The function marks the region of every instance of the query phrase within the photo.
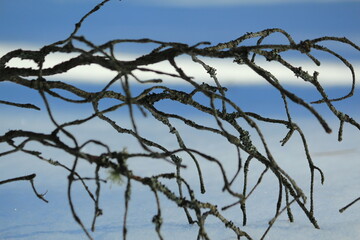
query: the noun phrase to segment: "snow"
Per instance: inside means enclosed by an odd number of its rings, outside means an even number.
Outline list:
[[[314,228],[299,208],[293,205],[294,222],[290,223],[284,214],[279,217],[265,239],[287,239],[352,240],[360,237],[360,204],[357,203],[343,213],[338,213],[340,209],[360,195],[359,155],[360,133],[353,127],[345,125],[343,142],[337,142],[336,129],[339,123],[331,119],[330,124],[334,131],[331,135],[326,134],[312,117],[297,119],[306,135],[315,164],[322,169],[325,175],[325,183],[321,186],[319,173],[315,178],[315,214],[321,229]],[[45,196],[49,203],[45,203],[35,197],[28,182],[11,183],[0,186],[0,239],[86,239],[84,234],[71,216],[66,195],[68,173],[59,167],[55,167],[20,153],[1,158],[0,171],[1,180],[32,173],[36,173],[35,185],[40,193],[47,192]],[[275,178],[268,172],[259,188],[249,199],[247,204],[248,220],[247,226],[242,227],[242,215],[239,207],[234,207],[220,213],[230,219],[255,239],[259,239],[268,226],[268,222],[275,213],[277,194],[277,183]],[[282,148],[279,142],[286,134],[286,129],[269,127],[264,129],[264,133],[275,157],[280,165],[294,178],[308,195],[309,189],[309,172],[304,152],[300,144],[300,138],[296,135]],[[96,230],[92,235],[95,239],[122,239],[122,224],[124,205],[124,184],[109,183],[102,186],[102,196],[99,204],[105,214],[97,219]],[[156,213],[156,206],[153,193],[145,187],[134,183],[130,202],[128,222],[128,239],[158,239],[151,219]],[[187,146],[207,152],[221,160],[230,176],[234,174],[237,166],[235,149],[224,140],[213,138],[208,134],[188,129],[180,124],[177,128],[183,136]],[[230,204],[235,201],[221,192],[222,182],[218,168],[204,159],[200,160],[207,191],[203,196],[199,192],[199,185],[194,164],[184,156],[184,162],[189,168],[183,171],[184,176],[192,185],[199,199],[215,203],[220,207]],[[161,195],[161,204],[164,221],[162,232],[165,239],[196,239],[198,228],[187,224],[186,217],[183,211]],[[111,128],[95,120],[94,123],[71,130],[76,132],[80,142],[90,137],[103,140],[113,148],[119,150],[126,145],[129,152],[139,150],[138,144],[129,138],[115,134]],[[9,129],[17,129],[21,127],[31,130],[47,131],[51,128],[45,116],[30,113],[20,115],[9,111],[0,115],[1,135]],[[170,148],[176,148],[176,143],[174,136],[168,133],[168,129],[159,127],[155,122],[147,118],[140,118],[137,123],[140,132],[145,136],[157,140]],[[90,228],[94,205],[81,187],[77,182],[73,191],[76,210],[86,226]],[[174,171],[173,167],[161,160],[135,159],[129,164],[139,176],[164,171]],[[211,239],[227,240],[236,239],[235,234],[225,227],[217,219],[209,217],[206,227]],[[72,159],[57,150],[45,150],[44,154],[69,165]],[[264,167],[254,162],[251,166],[249,186],[253,186]],[[80,171],[86,175],[93,175],[94,167],[83,164]],[[93,145],[89,145],[86,150],[92,152],[103,150]],[[127,117],[115,116],[117,122],[127,122]],[[213,124],[213,119],[197,119],[209,124]],[[58,115],[58,119],[66,119],[69,114]],[[239,180],[238,184],[240,192],[243,186]],[[5,148],[3,143],[0,150]],[[106,178],[106,172],[102,176]]]

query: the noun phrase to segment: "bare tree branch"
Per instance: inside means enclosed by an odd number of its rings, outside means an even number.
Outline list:
[[[43,110],[31,103],[24,104],[0,100],[0,104],[46,111],[54,130],[47,133],[36,132],[19,129],[6,131],[0,138],[0,144],[6,144],[11,149],[0,153],[0,157],[20,151],[35,157],[52,165],[64,168],[69,174],[67,178],[67,196],[73,218],[81,227],[89,239],[93,239],[90,232],[76,212],[73,199],[73,183],[79,179],[94,204],[94,214],[90,230],[95,231],[97,218],[103,214],[100,204],[101,186],[107,182],[102,180],[100,169],[109,170],[113,178],[125,179],[126,184],[124,188],[125,208],[123,219],[123,239],[127,238],[127,219],[134,181],[147,187],[154,195],[156,202],[156,213],[152,220],[159,239],[164,239],[160,229],[163,223],[160,194],[183,209],[189,223],[198,225],[198,239],[210,239],[205,226],[206,220],[210,216],[218,219],[238,237],[253,238],[231,220],[222,215],[222,212],[238,205],[243,215],[243,225],[247,225],[248,213],[246,203],[263,182],[265,175],[273,175],[277,180],[277,200],[274,204],[275,214],[262,238],[264,238],[279,216],[286,210],[289,221],[293,222],[294,218],[291,211],[292,205],[298,205],[314,228],[320,228],[314,214],[314,184],[319,173],[321,184],[325,180],[324,175],[320,168],[313,162],[305,134],[292,116],[290,103],[296,104],[313,116],[326,133],[332,132],[327,120],[316,108],[317,104],[324,104],[339,121],[338,140],[342,140],[342,130],[345,123],[360,130],[360,124],[350,116],[340,111],[333,103],[352,97],[356,89],[355,71],[351,63],[339,53],[319,44],[326,41],[331,41],[353,47],[355,51],[360,51],[359,46],[346,38],[324,37],[297,42],[286,31],[276,28],[243,35],[233,41],[212,45],[206,41],[191,46],[182,43],[166,42],[149,39],[116,39],[97,45],[85,37],[76,35],[85,20],[100,9],[109,0],[105,0],[82,17],[71,34],[65,39],[32,51],[19,49],[9,52],[0,58],[0,82],[9,82],[31,89],[40,96],[45,107]],[[285,118],[270,118],[254,112],[246,112],[229,97],[220,77],[216,76],[216,69],[206,62],[208,58],[234,60],[234,69],[240,65],[247,66],[279,93],[283,103]],[[283,53],[291,51],[306,55],[315,65],[320,65],[320,60],[312,54],[312,50],[325,52],[340,60],[351,72],[351,87],[349,92],[342,97],[330,98],[318,79],[319,72],[310,73],[301,67],[292,65]],[[272,154],[272,148],[263,132],[263,124],[282,127],[288,131],[281,142],[283,146],[297,133],[300,137],[310,175],[309,184],[309,197],[298,185],[294,178],[281,167],[278,160]],[[177,128],[176,121],[182,123],[190,129],[207,132],[222,138],[236,149],[236,173],[231,175],[227,172],[223,161],[213,156],[211,152],[203,152],[193,147],[191,142],[186,141],[181,131]],[[235,197],[234,202],[223,207],[218,207],[215,203],[199,201],[191,184],[183,175],[183,169],[192,167],[184,162],[189,159],[196,169],[201,194],[206,194],[206,181],[204,181],[202,163],[215,165],[219,170],[218,178],[222,185],[223,194]],[[138,152],[128,152],[125,145],[122,149],[112,149],[108,144],[97,139],[89,139],[82,143],[71,128],[88,123],[94,119],[101,120],[119,134],[126,135],[136,140],[141,148]],[[112,72],[114,77],[108,81],[101,91],[91,92],[71,84],[60,81],[54,81],[49,78],[89,64],[100,66]],[[278,79],[277,74],[266,69],[258,58],[279,63],[285,69],[292,71],[296,77],[312,86],[322,96],[319,101],[309,102],[290,90]],[[168,129],[170,135],[174,137],[177,148],[164,147],[159,141],[143,136],[139,129],[136,112],[137,108],[143,115],[155,120]],[[57,99],[65,103],[91,106],[93,112],[81,119],[75,119],[61,123],[53,112],[56,107],[48,99]],[[145,158],[156,159],[171,166],[174,170],[155,175],[140,176],[130,168],[128,163],[137,158]],[[152,43],[158,47],[138,58],[126,61],[117,59],[114,51],[115,47],[126,43],[139,44]],[[209,126],[189,117],[161,109],[157,103],[170,102],[175,105],[179,104],[201,113],[214,120],[217,126]],[[190,56],[194,64],[200,64],[214,83],[200,83],[178,65],[178,56]],[[45,158],[40,152],[30,149],[32,142],[40,143],[43,147],[58,149],[72,156],[71,166],[66,166],[62,161]],[[50,67],[43,68],[47,56],[52,53],[76,54],[76,56]],[[253,162],[257,162],[264,167],[253,187],[249,186],[248,177]],[[125,126],[111,118],[110,114],[125,108],[130,120],[130,126]],[[37,64],[37,68],[12,67],[7,65],[14,58],[31,60]],[[94,174],[91,178],[81,176],[77,170],[80,161],[94,165]],[[46,202],[43,194],[38,194],[33,183],[36,174],[1,181],[0,184],[23,180],[30,181],[36,196]],[[263,41],[275,33],[279,33],[287,39],[288,44],[263,44]],[[163,78],[179,79],[189,87],[189,91],[182,91],[165,82]],[[151,65],[161,62],[169,62],[173,72],[152,69]],[[100,154],[90,154],[85,147],[89,144],[94,144],[104,151]],[[157,77],[152,79],[140,79],[134,71],[150,72]],[[84,181],[94,181],[96,188],[93,193]],[[133,92],[133,87],[141,85],[145,89],[140,93]],[[243,44],[246,39],[257,39],[254,45]],[[111,106],[103,107],[102,102],[109,99],[113,100]],[[170,182],[177,184],[175,189],[163,182]],[[360,199],[356,200],[340,210],[341,212]],[[69,98],[69,94],[76,96],[76,99]],[[199,100],[199,96],[206,100]]]

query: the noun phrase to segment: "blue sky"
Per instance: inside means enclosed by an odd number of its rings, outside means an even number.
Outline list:
[[[86,20],[78,34],[86,36],[89,40],[99,44],[112,39],[127,39],[150,38],[163,41],[173,41],[194,44],[201,41],[209,41],[213,44],[232,40],[248,32],[254,32],[270,28],[281,28],[290,33],[296,41],[325,36],[331,36],[346,37],[359,45],[360,39],[360,33],[357,28],[360,21],[360,1],[334,0],[319,0],[315,1],[301,0],[275,0],[271,1],[257,0],[245,0],[241,1],[229,0],[185,0],[181,1],[169,0],[155,0],[151,1],[139,0],[112,0],[101,9]],[[17,48],[39,47],[66,38],[73,30],[76,22],[99,2],[94,0],[38,0],[34,1],[22,0],[0,1],[0,55]],[[320,76],[330,82],[343,82],[343,76],[349,76],[349,71],[337,62],[332,62],[332,65],[327,65],[327,70],[314,70],[324,73]],[[332,45],[332,49],[337,50],[347,58],[355,62],[355,67],[360,61],[360,54],[353,49],[342,44]],[[153,46],[140,44],[128,45],[120,50],[127,53],[143,54],[153,49]],[[218,69],[224,69],[222,77],[226,80],[234,81],[234,77],[228,75],[233,73],[224,64]],[[247,70],[241,70],[248,80],[254,82],[259,78]],[[113,77],[103,72],[93,71],[93,81],[97,81],[100,76]],[[88,74],[79,73],[74,78],[90,79]],[[198,72],[191,74],[203,81]],[[298,63],[302,66],[313,63],[309,62]],[[280,68],[273,71],[283,74]],[[334,57],[324,60],[335,61]],[[274,40],[278,43],[283,40]],[[187,69],[193,68],[187,65]]]
[[[103,9],[89,18],[83,26],[82,33],[92,40],[102,42],[114,38],[141,38],[145,37],[168,41],[177,41],[191,43],[207,40],[214,43],[231,40],[246,33],[277,27],[282,28],[292,34],[296,40],[317,37],[325,35],[345,36],[356,42],[360,40],[360,34],[357,27],[360,22],[360,1],[263,1],[259,0],[251,1],[209,1],[195,0],[176,1],[112,0]],[[76,22],[99,1],[40,0],[32,1],[24,0],[0,1],[0,42],[26,42],[40,44],[47,44],[66,37],[73,29]]]

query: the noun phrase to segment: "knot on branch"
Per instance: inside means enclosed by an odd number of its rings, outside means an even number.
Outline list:
[[[279,57],[278,52],[280,52],[276,49],[272,49],[274,50],[268,52],[264,51],[264,54],[266,55],[264,55],[267,61],[269,61],[269,62],[274,60],[278,60]]]
[[[203,82],[200,86],[200,88],[206,91],[210,91],[215,93],[217,91],[222,92],[220,91],[225,91],[225,93],[228,89],[226,87],[222,87],[212,86],[208,84]]]
[[[155,224],[157,225],[155,226],[161,226],[163,222],[163,219],[162,219],[161,215],[158,214],[156,215],[152,218],[152,222]]]
[[[299,68],[294,68],[294,72],[296,77],[300,77],[304,74],[303,73],[302,67],[297,67]]]
[[[232,61],[240,65],[245,64],[248,59],[249,52],[248,49],[244,48],[237,48],[235,54],[234,52],[235,59]]]
[[[300,43],[298,45],[297,49],[302,53],[308,53],[310,52],[313,45],[313,43],[309,40],[303,40],[305,41],[300,41]]]
[[[32,80],[30,82],[30,87],[35,89],[40,90],[48,89],[48,84],[45,78],[41,77],[36,78],[38,79]]]
[[[240,135],[240,140],[242,144],[243,144],[245,148],[248,152],[253,153],[257,150],[256,149],[251,140],[251,138],[249,132],[245,130],[243,130]]]

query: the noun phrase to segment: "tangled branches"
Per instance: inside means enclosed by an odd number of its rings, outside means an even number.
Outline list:
[[[326,41],[331,41],[349,45],[355,49],[360,50],[358,46],[346,38],[326,37],[303,41],[296,43],[288,33],[281,29],[270,29],[253,33],[248,33],[232,41],[212,46],[206,41],[191,46],[181,43],[156,41],[149,39],[125,40],[112,40],[100,45],[96,45],[84,37],[76,34],[85,19],[108,1],[104,1],[82,18],[71,35],[66,39],[43,47],[35,51],[18,49],[10,52],[0,58],[0,82],[7,81],[37,91],[41,97],[48,115],[54,127],[50,133],[44,133],[21,130],[10,130],[0,137],[0,143],[6,144],[12,149],[0,153],[0,157],[20,151],[46,161],[53,165],[62,167],[68,171],[68,199],[73,217],[91,240],[91,235],[74,208],[72,187],[75,181],[80,180],[94,204],[94,214],[91,230],[95,231],[96,219],[103,214],[100,205],[100,188],[104,183],[101,177],[100,170],[106,169],[125,180],[125,208],[123,224],[123,238],[126,239],[128,206],[131,196],[132,183],[136,182],[146,186],[154,195],[157,205],[157,214],[152,218],[159,239],[164,239],[161,233],[162,217],[159,197],[160,193],[184,211],[190,224],[195,224],[199,227],[198,239],[209,239],[205,226],[207,217],[212,216],[218,219],[239,238],[253,239],[235,223],[223,216],[221,211],[239,205],[243,215],[243,226],[247,221],[246,205],[249,197],[261,183],[264,174],[272,174],[278,180],[278,195],[275,214],[263,238],[281,213],[285,211],[292,222],[291,204],[297,204],[315,228],[319,228],[314,212],[314,184],[316,173],[320,175],[320,181],[324,182],[324,173],[313,163],[309,150],[306,137],[300,127],[293,121],[288,102],[293,102],[311,113],[328,134],[332,131],[327,122],[315,108],[313,104],[325,104],[340,123],[338,138],[341,142],[343,125],[349,124],[360,130],[360,124],[352,118],[338,110],[333,103],[351,97],[355,90],[355,75],[353,66],[341,55],[320,44]],[[283,101],[285,119],[267,118],[253,112],[246,112],[226,95],[227,90],[218,78],[215,69],[203,60],[210,58],[234,60],[234,69],[238,64],[246,66],[252,70],[278,91]],[[306,195],[296,182],[277,162],[258,123],[276,124],[288,129],[288,133],[281,142],[284,146],[295,133],[299,134],[309,167],[310,177],[310,196]],[[282,54],[293,50],[308,57],[318,66],[321,62],[312,54],[313,50],[326,52],[343,62],[349,69],[352,75],[351,89],[345,96],[331,100],[318,80],[319,72],[309,73],[300,67],[293,66]],[[210,132],[223,138],[237,150],[238,169],[233,178],[226,172],[223,161],[189,146],[175,125],[174,120],[181,122],[191,129]],[[199,201],[192,186],[181,172],[187,167],[184,163],[184,156],[194,162],[200,184],[201,193],[206,194],[206,189],[199,160],[200,158],[216,165],[220,171],[218,178],[222,180],[223,192],[235,198],[236,202],[220,209],[214,203]],[[81,143],[71,129],[94,120],[99,119],[108,124],[119,134],[128,135],[135,138],[143,151],[131,152],[113,149],[105,143],[93,138]],[[93,92],[87,91],[69,83],[51,80],[51,76],[64,73],[76,68],[90,64],[97,65],[112,71],[114,76],[101,91]],[[320,93],[321,99],[310,103],[284,87],[276,76],[258,64],[258,58],[263,58],[271,62],[277,62],[294,73],[297,77],[311,85]],[[177,147],[171,149],[142,135],[138,130],[135,113],[138,109],[143,114],[160,122],[175,136]],[[91,105],[93,113],[83,118],[59,123],[53,113],[53,108],[48,98],[54,98],[73,104]],[[201,124],[187,117],[161,110],[156,104],[169,101],[197,110],[215,120],[216,127]],[[166,162],[174,170],[155,175],[139,176],[128,164],[136,158],[151,158]],[[153,44],[157,47],[142,56],[132,60],[120,60],[113,50],[120,45],[129,43],[138,44]],[[180,56],[189,56],[195,64],[199,64],[213,81],[213,84],[201,83],[187,74],[177,63]],[[31,142],[37,142],[46,147],[59,149],[73,156],[72,166],[66,166],[63,162],[45,158],[42,153],[27,149]],[[93,180],[97,186],[95,192],[90,191],[84,179],[78,172],[79,161],[85,161],[93,165],[95,169]],[[258,161],[265,169],[259,177],[256,185],[249,191],[247,180],[251,162]],[[46,57],[53,53],[76,54],[76,56],[50,67],[45,67]],[[112,119],[108,114],[127,108],[131,124],[130,128],[123,126]],[[8,67],[9,62],[15,58],[31,60],[37,64],[37,68]],[[164,82],[162,78],[179,79],[191,87],[191,91],[181,91]],[[30,103],[20,103],[1,100],[0,103],[43,112],[40,106]],[[263,44],[264,40],[276,33],[286,38],[287,44]],[[171,72],[152,69],[146,66],[167,61],[172,68]],[[1,181],[1,184],[11,181],[30,180],[37,196],[46,202],[44,195],[38,194],[33,184],[33,175]],[[85,147],[90,144],[94,144],[106,150],[101,154],[95,155],[87,152]],[[160,78],[152,79],[138,79],[136,72],[154,73]],[[140,84],[144,86],[144,90],[136,95],[132,90],[132,86]],[[102,109],[101,103],[109,99],[114,100],[111,106]],[[261,140],[259,144],[254,143],[250,130]],[[176,190],[164,183],[164,180],[176,183]],[[247,45],[243,42],[256,38],[256,44]],[[120,91],[112,90],[115,85],[120,86]],[[199,101],[198,96],[207,99]],[[241,186],[233,183],[241,181]],[[77,97],[72,99],[69,94]]]

